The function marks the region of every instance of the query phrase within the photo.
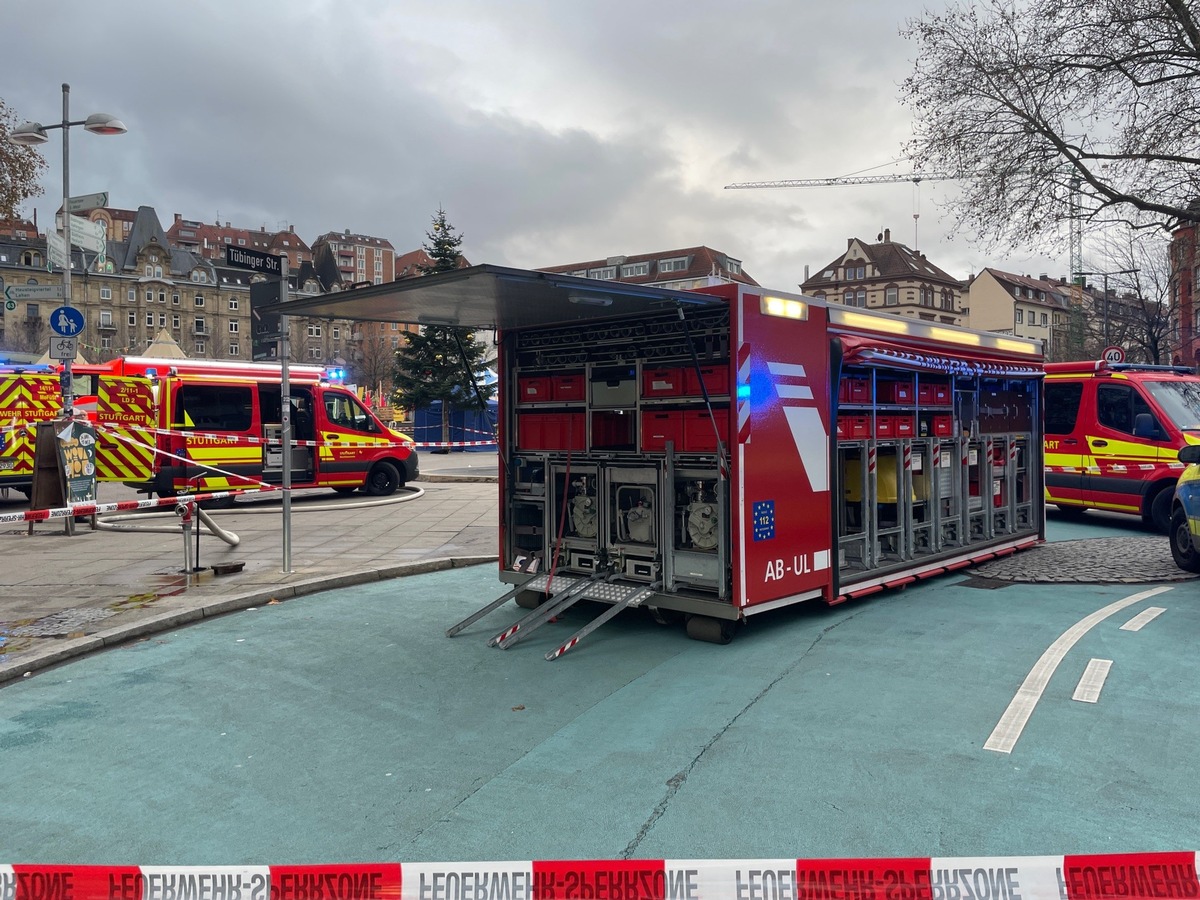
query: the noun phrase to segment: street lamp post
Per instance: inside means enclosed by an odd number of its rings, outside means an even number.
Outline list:
[[[62,83],[62,120],[60,124],[44,125],[38,122],[27,122],[10,131],[9,138],[11,142],[26,146],[36,146],[49,142],[48,130],[62,129],[63,162],[62,167],[62,205],[60,230],[67,257],[62,271],[64,305],[71,306],[71,246],[69,202],[70,194],[69,165],[69,130],[72,126],[83,125],[85,130],[99,135],[116,135],[125,133],[127,129],[122,122],[113,116],[105,113],[94,113],[83,120],[71,121],[69,114],[69,84]],[[64,360],[62,393],[64,413],[69,417],[73,416],[73,390],[71,378],[72,359]]]
[[[1103,341],[1106,349],[1109,345],[1108,312],[1109,312],[1108,279],[1110,275],[1137,274],[1141,269],[1135,268],[1107,272],[1085,271],[1072,272],[1072,277],[1089,276],[1102,276],[1104,301],[1103,306]]]

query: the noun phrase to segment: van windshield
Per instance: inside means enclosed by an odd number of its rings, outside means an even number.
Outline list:
[[[1190,431],[1200,431],[1200,380],[1179,380],[1177,381],[1149,381],[1144,383],[1150,394],[1170,420],[1181,430]]]

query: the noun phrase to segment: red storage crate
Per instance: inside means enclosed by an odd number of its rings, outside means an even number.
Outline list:
[[[522,450],[584,450],[586,445],[586,425],[583,413],[523,413],[518,416],[518,448]]]
[[[545,376],[524,376],[518,378],[518,403],[524,403],[548,401],[552,399],[550,378]]]
[[[914,398],[914,388],[911,381],[879,381],[877,384],[878,402],[890,404],[905,404],[912,403]]]
[[[918,402],[922,405],[948,405],[950,401],[950,390],[948,385],[935,383],[921,383],[918,389]]]
[[[932,419],[932,433],[936,436],[951,436],[953,433],[953,417],[950,415],[935,415],[931,417]]]
[[[685,394],[689,396],[704,396],[701,387],[701,379],[709,397],[729,396],[729,370],[726,364],[711,366],[701,366],[698,373],[696,367],[686,368]]]
[[[895,421],[894,417],[887,415],[877,415],[875,422],[875,439],[890,438],[896,437]]]
[[[677,451],[683,447],[683,428],[681,412],[672,410],[656,411],[644,410],[641,415],[641,450],[652,452],[665,450],[666,442],[672,441]]]
[[[552,376],[551,381],[551,393],[554,400],[563,402],[582,401],[586,399],[586,383],[582,374],[563,374]]]
[[[642,375],[642,398],[648,398],[677,397],[683,395],[686,381],[685,370],[678,368],[660,368],[656,369],[644,369]]]
[[[913,416],[894,416],[893,419],[895,436],[898,438],[912,438],[915,434],[915,422]]]
[[[860,377],[844,377],[839,384],[839,401],[850,403],[859,403],[870,402],[870,384],[867,379]]]
[[[697,410],[687,410],[682,413],[683,443],[683,452],[700,453],[716,452],[718,433],[722,442],[727,444],[729,431],[728,423],[729,415],[728,409],[714,409],[711,418],[707,409]],[[715,417],[716,432],[714,432],[713,423]]]
[[[601,411],[592,412],[591,449],[596,450],[631,450],[635,448],[635,432],[636,419],[632,411]]]
[[[870,418],[865,416],[839,416],[837,422],[837,434],[839,439],[849,440],[865,438],[869,436],[870,428]]]

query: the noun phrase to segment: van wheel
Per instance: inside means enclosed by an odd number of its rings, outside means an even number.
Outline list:
[[[1177,508],[1172,517],[1170,538],[1172,556],[1177,566],[1186,571],[1200,574],[1200,556],[1193,543],[1187,516],[1184,508]]]
[[[1173,526],[1171,512],[1171,505],[1173,494],[1173,489],[1169,487],[1161,490],[1155,494],[1148,507],[1149,511],[1148,515],[1143,516],[1143,521],[1161,533],[1170,534]]]
[[[388,496],[395,492],[400,482],[399,472],[393,464],[387,461],[380,461],[375,464],[369,472],[364,486],[367,493],[372,496]]]

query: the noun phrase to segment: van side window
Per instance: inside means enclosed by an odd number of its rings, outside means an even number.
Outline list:
[[[252,387],[246,386],[184,384],[178,389],[173,417],[173,425],[183,428],[205,429],[241,432],[250,429],[253,418]]]
[[[1098,420],[1101,425],[1128,434],[1133,434],[1136,417],[1140,414],[1153,415],[1149,405],[1139,392],[1127,385],[1100,385],[1097,394]]]
[[[325,397],[326,416],[331,425],[366,432],[376,432],[380,430],[362,405],[354,397],[333,392],[328,392]]]
[[[1074,383],[1047,383],[1045,387],[1045,434],[1069,434],[1074,431],[1081,401],[1083,384],[1076,382]]]

